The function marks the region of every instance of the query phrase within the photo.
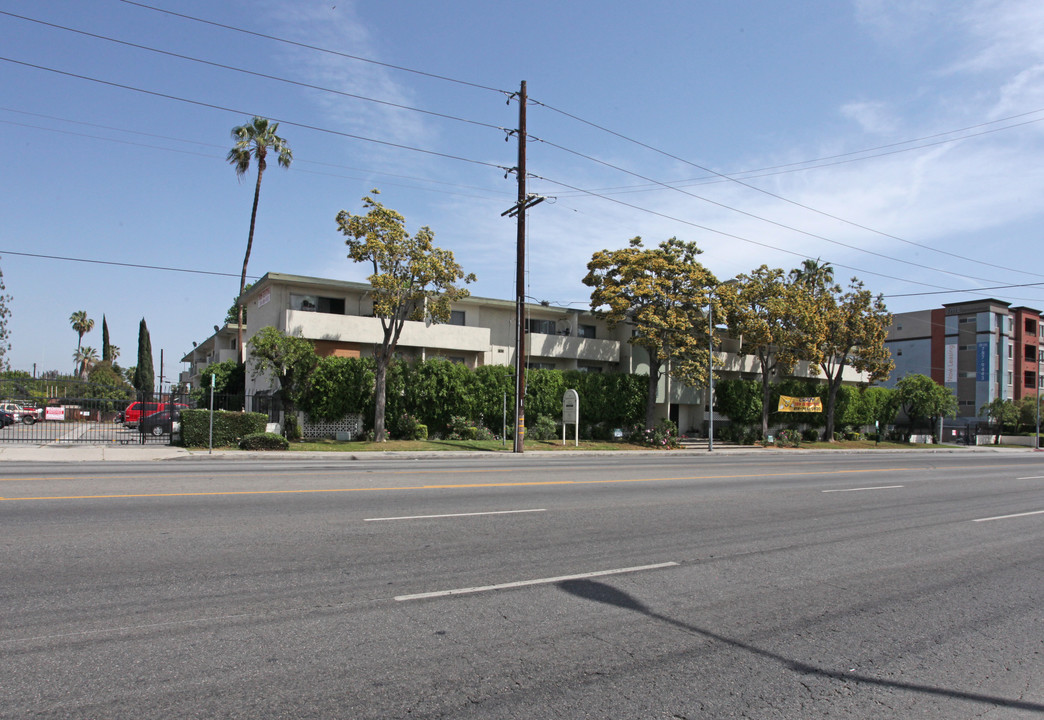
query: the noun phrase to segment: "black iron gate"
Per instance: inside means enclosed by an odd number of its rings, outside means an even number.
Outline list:
[[[114,387],[64,379],[2,379],[0,385],[0,442],[49,443],[138,444],[153,443],[166,444],[175,439],[178,426],[171,410],[188,406],[183,397],[169,391],[138,395],[124,387]],[[166,413],[161,418],[149,419],[159,413]]]

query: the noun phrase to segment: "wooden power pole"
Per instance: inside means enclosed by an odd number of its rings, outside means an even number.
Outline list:
[[[527,94],[526,81],[522,81],[517,98],[519,102],[519,125],[516,134],[518,145],[518,161],[515,169],[518,183],[518,199],[515,205],[501,215],[517,217],[516,299],[516,349],[515,358],[516,380],[515,431],[513,452],[522,453],[525,429],[524,402],[526,385],[525,380],[525,276],[526,210],[544,200],[542,196],[531,196],[527,194],[526,146],[527,142],[526,117]]]

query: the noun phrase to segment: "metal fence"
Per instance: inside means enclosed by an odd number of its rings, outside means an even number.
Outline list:
[[[179,440],[179,414],[184,408],[210,408],[210,395],[204,391],[184,392],[173,386],[154,393],[136,393],[125,388],[105,386],[69,379],[46,380],[32,379],[1,379],[0,387],[0,442],[17,442],[35,444],[60,443],[121,444],[176,444]],[[214,395],[214,410],[248,410],[267,413],[272,421],[278,420],[280,405],[268,396]]]

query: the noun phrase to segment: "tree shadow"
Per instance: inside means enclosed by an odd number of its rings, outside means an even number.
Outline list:
[[[562,590],[578,598],[601,603],[640,613],[650,618],[672,625],[689,633],[711,639],[760,657],[772,660],[792,671],[805,675],[813,675],[830,679],[898,689],[974,702],[993,706],[1040,712],[1044,712],[1044,704],[1030,702],[912,683],[906,683],[858,674],[835,671],[791,659],[781,655],[706,629],[684,623],[654,611],[627,593],[597,581],[581,579],[561,581],[555,584]]]

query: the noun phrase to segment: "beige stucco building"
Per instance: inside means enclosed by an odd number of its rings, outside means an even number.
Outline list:
[[[269,327],[311,340],[321,356],[371,357],[384,336],[379,318],[373,317],[369,284],[267,272],[244,296],[248,320],[244,335],[245,344],[260,328]],[[648,360],[645,351],[628,343],[630,327],[622,324],[613,330],[591,311],[535,303],[525,305],[526,341],[525,353],[527,368],[649,374]],[[472,368],[487,365],[515,365],[516,313],[514,301],[470,296],[453,304],[450,322],[437,324],[407,321],[397,347],[397,354],[406,361],[442,357]],[[695,388],[663,378],[658,393],[660,416],[670,416],[682,431],[703,431],[707,420],[707,388]],[[182,359],[191,365],[181,379],[195,387],[206,364],[236,357],[236,325],[225,325]],[[739,354],[740,340],[724,337],[718,356],[725,364],[716,374],[720,377],[758,377],[759,371],[755,358]],[[270,381],[247,374],[247,395],[271,390]],[[848,382],[866,382],[857,372],[845,377]],[[799,367],[796,375],[810,375],[808,367]]]

